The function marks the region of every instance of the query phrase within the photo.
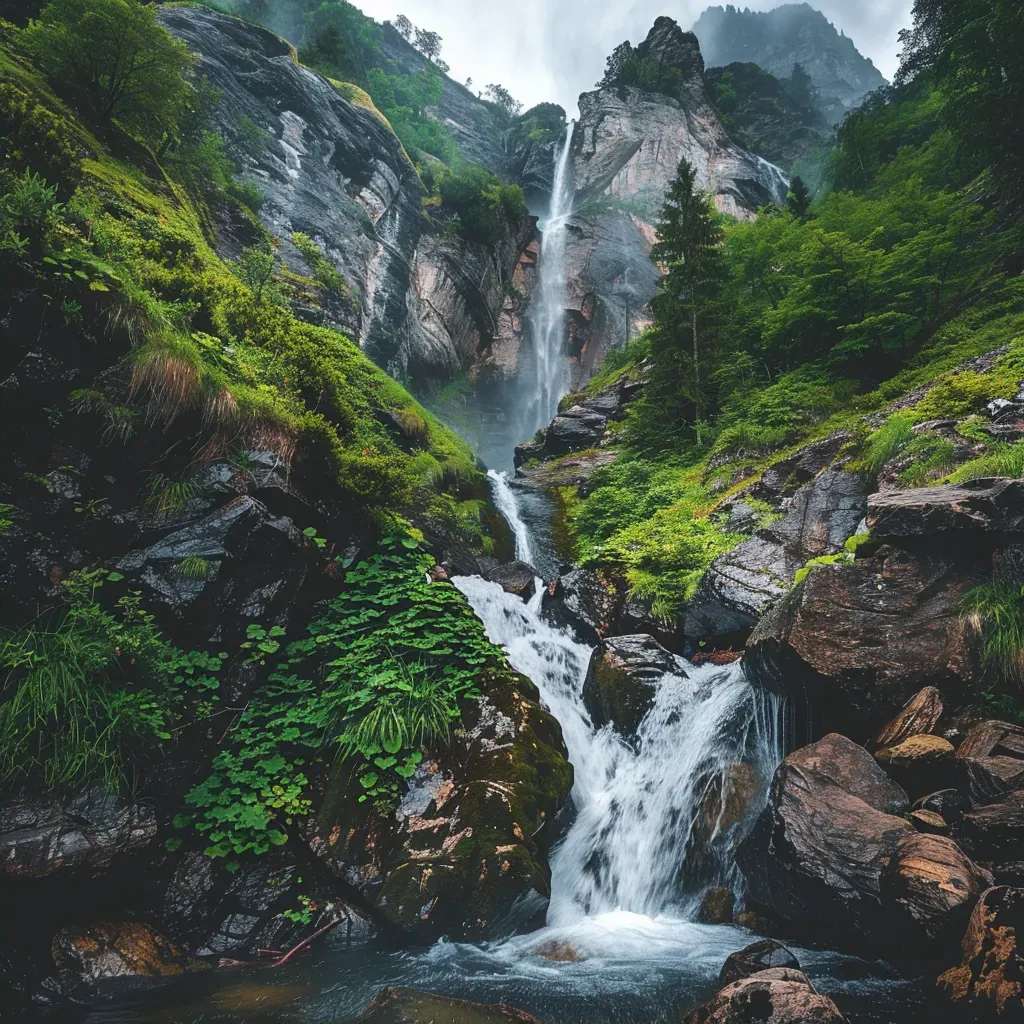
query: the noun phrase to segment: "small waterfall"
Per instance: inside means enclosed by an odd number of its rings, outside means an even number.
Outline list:
[[[454,579],[480,617],[491,640],[505,648],[510,664],[535,682],[546,705],[561,724],[576,778],[572,796],[577,818],[552,858],[552,894],[547,924],[560,928],[597,915],[625,911],[650,918],[666,915],[693,920],[700,893],[710,885],[735,886],[738,881],[733,849],[763,805],[768,782],[783,755],[781,700],[753,689],[740,665],[689,667],[685,675],[664,675],[634,743],[628,743],[609,726],[597,730],[583,702],[583,690],[593,650],[541,618],[542,588],[528,605],[498,586],[474,576]],[[508,483],[496,478],[495,496],[517,537],[529,538]]]
[[[513,531],[516,545],[516,559],[530,565],[534,565],[532,544],[527,526],[519,514],[516,498],[511,489],[507,473],[489,470],[488,474],[496,508],[504,517]]]
[[[519,423],[520,438],[532,437],[540,427],[547,425],[557,412],[559,400],[568,392],[568,369],[565,357],[566,291],[566,273],[565,264],[568,220],[571,215],[574,194],[571,153],[574,123],[569,123],[563,146],[557,150],[550,211],[544,224],[540,259],[539,280],[533,303],[533,349],[534,359],[532,387]]]

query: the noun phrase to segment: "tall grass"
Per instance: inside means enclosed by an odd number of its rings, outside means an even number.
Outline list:
[[[987,669],[997,675],[1000,681],[1020,686],[1024,681],[1024,589],[994,581],[973,589],[964,597],[963,610],[969,624],[981,639],[983,660]]]
[[[973,480],[994,477],[1002,477],[1019,478],[1024,477],[1024,441],[1012,445],[1002,444],[995,447],[985,456],[967,463],[954,472],[949,478],[952,483],[964,483]]]

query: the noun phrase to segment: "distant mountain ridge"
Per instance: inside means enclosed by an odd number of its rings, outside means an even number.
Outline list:
[[[832,123],[841,120],[845,112],[858,106],[869,93],[887,84],[886,79],[870,60],[858,51],[853,41],[835,28],[822,13],[807,3],[783,5],[768,12],[756,12],[731,5],[711,7],[704,11],[693,28],[708,66],[723,66],[735,63],[753,63],[781,78],[788,78],[796,62],[805,66],[821,96],[821,108]]]

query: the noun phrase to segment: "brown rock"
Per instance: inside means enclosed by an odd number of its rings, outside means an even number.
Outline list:
[[[698,914],[699,923],[719,925],[732,923],[734,917],[735,897],[730,889],[722,887],[715,887],[707,890],[704,894]]]
[[[936,686],[946,699],[960,704],[973,688],[977,670],[970,651],[961,612],[962,596],[978,579],[947,556],[921,554],[884,547],[870,558],[814,568],[804,581],[763,616],[748,642],[745,664],[764,686],[784,692],[800,688],[823,718],[824,727],[867,737],[891,720],[926,683]]]
[[[881,539],[901,539],[942,536],[955,532],[959,536],[966,534],[1008,534],[1024,532],[1024,481],[1004,479],[981,479],[958,485],[887,491],[869,497],[867,521],[872,536]]]
[[[502,1004],[487,1005],[425,993],[405,988],[386,988],[376,996],[360,1019],[360,1024],[538,1024],[536,1018],[522,1010]]]
[[[947,786],[952,783],[954,774],[955,751],[951,743],[942,737],[931,735],[911,736],[897,745],[880,750],[875,755],[876,759],[886,772],[913,798]]]
[[[941,719],[943,712],[943,705],[940,692],[936,687],[928,686],[918,692],[904,707],[901,711],[877,736],[869,745],[869,749],[878,750],[896,746],[913,736],[928,734],[932,733]]]
[[[795,955],[784,945],[772,939],[766,939],[754,943],[729,956],[722,967],[719,977],[719,984],[723,987],[763,971],[776,968],[800,969],[800,964]]]
[[[915,959],[933,955],[930,949],[920,947],[920,942],[951,941],[954,949],[976,900],[992,882],[991,875],[974,864],[951,839],[939,836],[910,833],[900,839],[890,861],[882,870],[881,893],[883,906],[889,911],[898,934],[889,934],[889,941],[898,943],[900,954],[912,952]],[[904,944],[903,937],[913,941]]]
[[[768,804],[753,831],[738,850],[738,861],[746,879],[748,898],[782,922],[831,942],[878,934],[884,927],[880,914],[880,874],[902,837],[913,833],[907,821],[894,815],[906,812],[908,802],[902,790],[888,779],[868,752],[846,738],[834,734],[789,756],[776,772]]]
[[[987,890],[977,902],[962,942],[963,961],[961,965],[943,973],[938,980],[939,989],[955,1006],[960,1013],[988,1021],[1019,1021],[1024,1018],[1024,889],[1003,886]]]
[[[957,788],[950,788],[928,794],[915,802],[913,806],[913,810],[925,810],[940,814],[947,822],[954,822],[959,820],[968,806],[964,796]]]
[[[576,963],[583,962],[586,958],[580,955],[577,949],[568,943],[564,942],[552,941],[538,947],[533,951],[535,955],[542,957],[553,962],[567,962]]]
[[[985,860],[1000,861],[1018,860],[1024,847],[1024,791],[1017,791],[1010,794],[1001,801],[977,808],[963,815],[962,827],[966,836],[970,840],[975,856]]]
[[[939,813],[928,810],[915,810],[909,816],[910,822],[919,833],[943,836],[949,834],[949,826]]]
[[[998,720],[987,720],[974,724],[957,750],[957,757],[982,758],[994,756],[1006,756],[1012,758],[1024,759],[1024,727]]]
[[[506,592],[520,597],[525,601],[529,601],[534,595],[536,591],[536,582],[540,575],[532,566],[520,561],[515,561],[497,567],[486,574],[485,578],[490,582],[498,583]]]
[[[64,988],[70,991],[80,986],[92,987],[98,982],[108,979],[124,977],[171,977],[208,966],[201,961],[188,957],[168,939],[147,925],[132,923],[100,923],[90,926],[65,928],[58,932],[52,943],[52,955]]]
[[[972,803],[979,805],[999,802],[1010,792],[1024,787],[1024,762],[1014,758],[1002,756],[994,757],[957,757],[955,765],[958,785],[967,793]]]
[[[787,968],[777,968],[764,971],[726,986],[711,1001],[691,1011],[683,1020],[683,1024],[747,1024],[754,1021],[765,1024],[842,1024],[846,1020],[832,1001],[816,992],[807,976],[800,971]]]

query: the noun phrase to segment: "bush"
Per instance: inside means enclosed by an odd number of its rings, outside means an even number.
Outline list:
[[[134,0],[52,0],[21,34],[22,43],[48,77],[56,91],[70,102],[91,124],[103,127],[115,122],[152,144],[176,134],[192,90],[185,77],[194,64],[184,44],[174,39],[156,20],[157,8]]]
[[[485,244],[495,244],[527,214],[524,194],[519,186],[502,184],[493,174],[476,165],[467,165],[464,169],[443,174],[438,179],[438,190],[445,209],[455,217],[458,232],[469,241]]]

